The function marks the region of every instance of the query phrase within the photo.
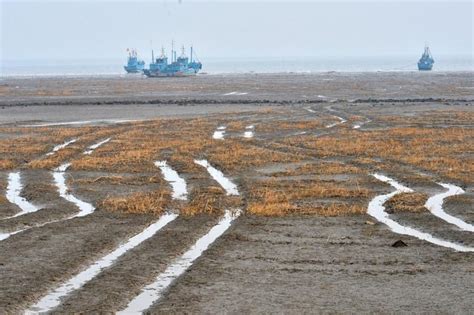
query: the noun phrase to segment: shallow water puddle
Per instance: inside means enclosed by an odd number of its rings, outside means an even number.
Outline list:
[[[23,230],[18,230],[13,232],[7,233],[0,233],[0,241],[2,241],[10,237],[11,236],[21,232],[25,230],[26,229],[21,229]]]
[[[217,225],[211,228],[209,232],[196,241],[196,243],[186,252],[169,266],[167,268],[164,272],[158,275],[154,282],[143,288],[142,292],[131,301],[124,310],[116,313],[121,315],[132,314],[140,314],[150,307],[159,299],[160,299],[164,292],[174,280],[181,276],[206,249],[230,227],[232,222],[240,215],[240,211],[233,212],[228,210],[226,210],[223,218],[221,218]]]
[[[77,139],[73,139],[71,140],[66,142],[62,144],[58,145],[53,148],[51,152],[50,152],[45,155],[49,156],[54,154],[61,149],[62,149],[77,141]]]
[[[20,216],[29,213],[35,212],[39,210],[39,208],[29,202],[24,198],[20,196],[21,190],[22,192],[23,187],[21,183],[21,177],[20,172],[13,172],[9,173],[8,180],[8,184],[6,193],[6,197],[9,202],[18,206],[21,210],[20,212],[12,216],[1,219],[3,220],[8,219]]]
[[[65,182],[66,181],[65,176],[65,172],[72,163],[65,163],[54,170],[53,175],[54,180],[59,192],[60,196],[66,200],[70,202],[75,204],[80,210],[80,212],[67,219],[72,219],[72,218],[85,216],[93,212],[96,209],[92,205],[77,198],[68,192],[67,186]]]
[[[434,215],[449,223],[455,225],[461,229],[467,231],[474,232],[474,226],[464,221],[445,212],[442,206],[444,199],[451,196],[458,195],[465,193],[463,189],[455,185],[442,183],[437,183],[448,190],[447,191],[433,196],[429,198],[425,204],[425,207]]]
[[[400,184],[391,178],[378,174],[373,174],[373,176],[379,180],[388,183],[397,190],[388,194],[386,194],[377,196],[369,202],[367,213],[379,221],[386,224],[394,233],[412,236],[440,246],[451,248],[458,251],[467,252],[473,252],[474,248],[464,246],[447,241],[436,238],[428,233],[422,232],[410,227],[404,226],[389,218],[389,214],[385,212],[385,207],[382,205],[388,200],[397,194],[404,192],[412,192],[412,190]]]
[[[250,125],[245,127],[246,131],[244,133],[244,138],[253,138],[254,134],[254,125]]]
[[[80,288],[95,277],[106,268],[112,266],[118,258],[130,250],[136,247],[154,235],[166,225],[177,218],[178,214],[166,213],[155,222],[136,235],[127,240],[127,242],[120,246],[112,252],[96,261],[86,269],[76,275],[55,289],[51,291],[26,312],[28,314],[35,314],[45,312],[49,312],[53,310],[61,303],[61,299],[75,290]],[[170,183],[173,191],[172,198],[179,200],[186,200],[187,195],[186,184],[184,180],[172,168],[168,166],[166,161],[158,161],[154,164],[160,168],[166,181]],[[64,164],[61,170],[64,172],[69,165]]]
[[[104,269],[111,266],[118,258],[154,235],[162,228],[177,217],[177,214],[164,214],[159,220],[149,226],[140,233],[131,238],[124,244],[119,247],[109,254],[96,261],[86,269],[78,274],[49,293],[28,310],[24,313],[29,314],[33,314],[47,312],[51,311],[61,303],[61,299],[73,291],[78,289],[99,274]]]
[[[175,170],[168,166],[166,161],[158,161],[154,164],[160,168],[165,180],[169,182],[172,187],[172,198],[178,200],[187,200],[187,186],[185,180],[181,177],[179,175]]]
[[[326,128],[331,128],[337,125],[342,124],[348,121],[343,118],[335,115],[332,116],[339,120],[339,122],[334,123],[327,125],[326,124]]]
[[[240,92],[235,91],[231,92],[228,93],[222,95],[226,96],[233,96],[246,95],[249,93],[245,92]]]
[[[84,151],[83,154],[88,155],[92,154],[94,150],[106,143],[110,141],[111,139],[112,138],[108,138],[104,140],[92,145],[88,147],[88,150]]]
[[[224,126],[219,126],[215,132],[214,133],[212,137],[213,137],[213,139],[223,140],[224,138],[225,131],[226,127]]]
[[[364,125],[372,121],[370,120],[368,120],[364,122],[360,122],[353,125],[353,129],[359,129]]]
[[[236,185],[226,177],[224,175],[222,172],[216,169],[209,164],[207,160],[195,160],[194,162],[197,164],[206,168],[208,172],[214,180],[218,182],[226,191],[227,195],[239,195]]]

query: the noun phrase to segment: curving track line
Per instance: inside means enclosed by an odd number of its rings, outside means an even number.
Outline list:
[[[398,234],[409,235],[436,245],[453,249],[457,251],[466,252],[474,252],[474,248],[461,245],[440,239],[434,237],[428,233],[422,232],[410,227],[404,226],[389,218],[389,214],[385,212],[385,207],[382,205],[388,200],[397,194],[404,192],[413,192],[410,188],[404,186],[392,179],[383,175],[377,174],[372,175],[379,180],[387,183],[396,189],[394,192],[374,197],[369,203],[367,213],[377,220],[385,224],[394,232]]]
[[[152,306],[156,301],[160,299],[167,288],[193,264],[195,260],[201,256],[203,252],[229,228],[234,220],[240,215],[241,211],[239,210],[234,211],[226,210],[224,215],[216,225],[210,229],[210,231],[199,239],[196,242],[189,250],[171,264],[167,268],[164,272],[158,275],[154,282],[148,285],[142,289],[141,293],[130,302],[125,309],[116,313],[121,315],[136,314],[140,314]],[[208,172],[226,191],[227,195],[238,195],[237,186],[224,176],[223,173],[213,167],[205,160],[195,160],[195,163],[206,168]]]
[[[463,194],[464,190],[456,185],[441,183],[437,183],[448,190],[447,191],[433,196],[429,198],[425,204],[425,206],[432,214],[449,223],[455,225],[461,229],[467,231],[474,232],[474,226],[464,221],[445,212],[442,206],[444,199],[451,196]]]
[[[87,268],[59,286],[55,289],[51,291],[25,312],[27,314],[34,314],[53,311],[61,303],[61,299],[76,290],[80,288],[85,284],[94,278],[105,269],[113,265],[117,259],[129,251],[153,236],[166,225],[177,218],[179,215],[172,213],[165,213],[155,222],[150,225],[141,232],[127,240],[127,242],[105,256],[96,261]],[[154,164],[160,168],[165,180],[171,184],[173,191],[173,199],[180,200],[187,200],[186,182],[174,170],[167,165],[166,161],[159,161]]]
[[[37,211],[41,209],[26,200],[25,198],[20,195],[23,188],[21,181],[21,176],[20,172],[13,172],[9,173],[8,180],[8,184],[6,193],[6,197],[9,202],[18,206],[22,210],[11,217],[2,218],[2,220],[5,220],[13,218]]]
[[[95,207],[88,203],[81,200],[70,194],[67,186],[65,182],[65,172],[72,163],[64,163],[53,171],[53,176],[55,184],[61,197],[68,201],[73,203],[78,207],[80,211],[73,215],[63,219],[55,220],[7,233],[0,233],[0,241],[5,240],[11,236],[30,229],[33,228],[38,228],[49,224],[84,216],[92,213],[95,209]],[[17,204],[23,211],[16,215],[5,219],[11,218],[40,210],[20,196],[22,187],[20,182],[19,173],[10,173],[9,180],[9,187],[7,190],[7,199],[11,202]],[[65,147],[65,144],[54,147],[59,149],[51,151],[49,155],[52,154],[61,148]],[[96,144],[91,146],[92,150],[91,152],[104,143],[98,145]],[[72,143],[77,140],[72,140],[66,143]],[[10,182],[11,184],[11,190],[10,187]]]
[[[64,148],[65,148],[71,144],[75,143],[78,139],[77,138],[65,142],[65,143],[58,145],[55,146],[50,152],[45,155],[49,156],[54,154],[58,151]]]
[[[92,145],[88,147],[88,150],[84,151],[83,154],[88,155],[92,154],[94,150],[106,143],[110,141],[111,139],[112,138],[108,138],[104,140]]]

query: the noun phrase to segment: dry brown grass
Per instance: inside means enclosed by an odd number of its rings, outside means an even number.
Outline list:
[[[1,195],[0,196],[0,204],[5,204],[9,203],[5,196]]]
[[[160,214],[164,212],[171,199],[170,194],[165,191],[156,191],[154,192],[138,192],[125,197],[108,197],[100,203],[100,207],[108,211],[135,214]]]
[[[363,170],[355,166],[350,165],[340,162],[330,162],[324,161],[317,163],[307,163],[301,166],[299,166],[293,169],[289,169],[284,171],[272,174],[272,176],[277,177],[295,176],[310,175],[321,175],[352,174],[359,174],[364,172]]]
[[[454,128],[420,128],[409,127],[405,128],[394,128],[382,131],[366,131],[362,133],[348,129],[341,129],[336,133],[315,138],[301,137],[288,138],[283,143],[294,146],[302,146],[315,152],[321,158],[346,157],[365,160],[379,158],[389,161],[396,161],[417,166],[423,169],[435,172],[449,179],[458,180],[468,183],[473,183],[474,163],[474,158],[467,154],[473,150],[474,144],[474,129]]]
[[[222,214],[225,207],[224,198],[224,191],[222,188],[215,186],[209,186],[207,187],[200,187],[192,191],[189,197],[189,203],[182,207],[180,211],[181,214],[188,216],[204,213],[209,214]]]
[[[367,210],[361,204],[361,200],[366,200],[371,194],[369,190],[356,185],[352,188],[337,185],[333,183],[320,182],[314,181],[298,181],[264,180],[253,184],[250,188],[250,200],[248,204],[248,211],[253,214],[269,216],[274,215],[278,216],[292,214],[314,214],[331,216],[338,215],[345,215],[361,213]],[[349,202],[343,202],[348,199],[352,201]]]
[[[390,199],[384,204],[386,208],[386,212],[390,213],[403,212],[413,212],[417,213],[427,211],[427,209],[423,206],[428,198],[427,194],[416,192],[410,193],[401,193],[396,195]]]

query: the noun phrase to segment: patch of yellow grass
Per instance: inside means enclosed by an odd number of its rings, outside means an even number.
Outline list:
[[[396,195],[390,199],[385,203],[386,211],[390,213],[393,212],[413,212],[417,213],[427,211],[424,205],[428,197],[425,193],[412,192],[414,193],[401,193]]]
[[[139,192],[123,197],[108,197],[100,203],[100,207],[108,211],[135,214],[160,214],[164,212],[170,201],[170,194],[164,191],[156,191],[154,192]]]

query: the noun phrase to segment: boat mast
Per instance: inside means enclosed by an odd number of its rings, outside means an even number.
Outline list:
[[[174,40],[172,40],[171,45],[171,62],[174,62]]]
[[[154,56],[153,45],[151,39],[150,42],[151,47],[152,59],[152,63],[156,62],[155,61]]]
[[[193,47],[191,44],[190,49],[190,62],[193,62]]]

